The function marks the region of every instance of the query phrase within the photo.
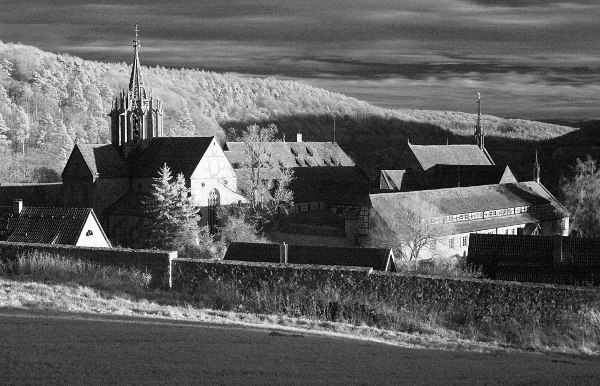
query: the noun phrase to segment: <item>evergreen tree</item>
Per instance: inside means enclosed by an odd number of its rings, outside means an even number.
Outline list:
[[[198,244],[198,238],[200,234],[198,223],[200,219],[198,213],[200,208],[195,203],[190,191],[186,186],[183,174],[178,174],[176,178],[172,177],[171,171],[165,162],[158,173],[160,177],[154,178],[150,198],[144,202],[148,219],[146,226],[146,234],[147,246],[156,248],[181,251]]]

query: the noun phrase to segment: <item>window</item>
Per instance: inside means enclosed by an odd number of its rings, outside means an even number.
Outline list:
[[[461,243],[462,247],[466,247],[467,245],[468,236],[462,236],[462,240],[461,240],[462,242]]]
[[[509,234],[509,230],[508,227],[505,231],[505,234],[508,235]]]
[[[89,236],[93,236],[93,234],[92,230],[88,230],[85,235],[89,237]]]
[[[437,240],[433,239],[432,238],[429,242],[429,248],[431,252],[435,252],[436,250],[437,244]]]
[[[449,249],[454,249],[454,239],[452,236],[448,241],[448,245]]]

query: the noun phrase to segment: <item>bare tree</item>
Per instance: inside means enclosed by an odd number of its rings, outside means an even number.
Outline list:
[[[254,125],[248,126],[238,140],[245,143],[238,171],[238,180],[240,185],[244,187],[249,209],[247,214],[250,220],[260,223],[268,222],[273,215],[282,211],[286,212],[293,202],[293,194],[289,189],[289,185],[293,177],[293,171],[280,163],[273,155],[273,143],[278,141],[276,137],[278,131],[274,123],[264,127]]]
[[[373,246],[393,248],[396,255],[409,262],[415,262],[423,257],[423,252],[428,251],[432,257],[438,255],[437,245],[439,236],[435,233],[435,219],[442,217],[436,207],[413,196],[410,196],[400,202],[394,210],[373,210],[371,216],[371,227],[369,244]]]
[[[595,160],[588,155],[585,161],[577,159],[577,163],[574,169],[574,174],[572,178],[562,178],[560,182],[560,187],[565,200],[565,205],[571,214],[570,223],[573,231],[584,237],[592,237],[600,235],[600,171]]]

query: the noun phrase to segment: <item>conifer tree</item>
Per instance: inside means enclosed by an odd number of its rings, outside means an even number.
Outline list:
[[[166,162],[158,173],[158,177],[154,179],[149,199],[144,202],[148,219],[146,226],[147,243],[149,247],[172,250],[184,250],[192,245],[197,245],[200,232],[198,224],[200,219],[198,213],[200,208],[195,203],[190,191],[186,186],[184,176],[180,173],[174,179]]]

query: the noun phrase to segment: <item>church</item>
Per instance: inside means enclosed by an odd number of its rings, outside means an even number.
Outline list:
[[[128,89],[122,90],[114,99],[110,114],[112,144],[76,144],[66,164],[62,174],[65,207],[92,207],[99,216],[106,231],[114,245],[139,245],[141,241],[139,232],[145,213],[142,203],[149,193],[160,168],[166,163],[174,176],[180,173],[184,175],[187,184],[201,209],[201,226],[213,226],[216,221],[216,212],[219,206],[245,202],[245,198],[238,193],[236,174],[215,137],[164,137],[162,103],[144,85],[139,57],[139,41],[136,27],[136,38],[133,45],[134,55]]]

